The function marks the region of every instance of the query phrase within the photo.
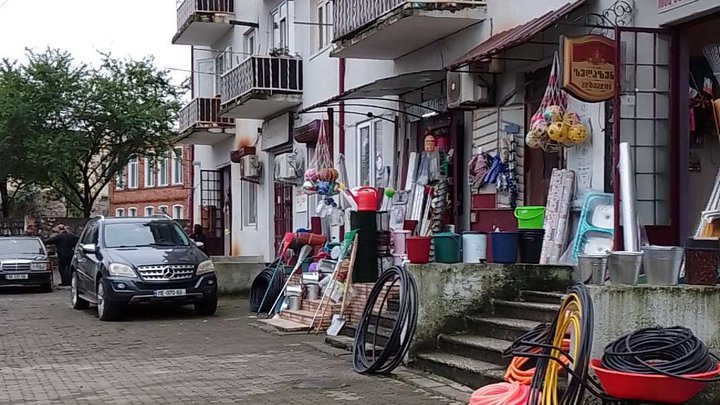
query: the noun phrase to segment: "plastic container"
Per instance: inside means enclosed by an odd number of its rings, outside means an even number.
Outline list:
[[[706,383],[686,380],[659,375],[634,374],[615,371],[602,368],[600,359],[591,359],[590,366],[597,376],[604,391],[609,395],[618,399],[657,403],[682,404],[688,401],[696,395],[704,388]],[[700,374],[689,375],[685,377],[700,379],[711,378],[720,374],[720,363],[714,371]]]
[[[377,192],[374,188],[370,187],[360,187],[356,192],[356,199],[358,207],[357,211],[377,211],[377,204],[378,196]]]
[[[516,232],[491,232],[492,251],[493,263],[504,263],[509,264],[517,262],[518,250],[518,244],[519,234]]]
[[[643,259],[643,268],[646,275],[648,284],[653,285],[675,285],[679,284],[679,279],[680,271],[684,255],[684,249],[679,247],[650,246],[646,246],[642,248],[644,254]]]
[[[434,235],[433,239],[434,245],[435,262],[442,263],[457,263],[462,261],[462,244],[461,235],[449,232],[442,232]]]
[[[409,261],[414,264],[424,264],[429,262],[430,249],[431,245],[431,238],[418,236],[414,236],[412,237],[408,237],[406,241],[407,249],[407,253]]]
[[[410,236],[411,232],[407,230],[393,230],[393,239],[394,247],[393,254],[401,256],[406,254],[407,250],[406,249],[406,239]]]
[[[535,264],[539,264],[541,256],[544,237],[545,232],[544,229],[518,229],[519,249],[520,263]]]
[[[516,220],[517,218],[518,229],[543,229],[544,216],[545,210],[545,206],[526,206],[516,208],[514,213]]]
[[[608,273],[611,284],[616,285],[637,285],[640,272],[642,266],[643,252],[619,251],[611,252],[608,261]]]
[[[482,232],[467,231],[469,232],[463,232],[462,237],[463,246],[462,250],[463,254],[463,263],[480,263],[486,261],[487,257],[487,234]]]
[[[596,253],[594,254],[588,254],[578,255],[578,267],[577,271],[573,273],[573,280],[576,282],[597,285],[604,285],[607,278],[607,266],[608,254]]]

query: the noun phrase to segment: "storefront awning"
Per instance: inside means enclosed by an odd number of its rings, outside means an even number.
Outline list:
[[[544,31],[550,28],[562,19],[583,5],[586,0],[574,0],[557,9],[547,13],[530,21],[494,35],[484,42],[464,55],[452,64],[451,69],[455,69],[462,66],[470,63],[484,61],[504,51],[527,42]]]
[[[298,113],[302,113],[324,107],[341,101],[354,100],[370,99],[402,95],[445,80],[446,76],[446,72],[441,70],[434,71],[423,71],[404,74],[380,79],[368,84],[348,90],[341,94],[303,109]]]

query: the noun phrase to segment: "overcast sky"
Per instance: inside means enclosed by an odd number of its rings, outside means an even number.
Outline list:
[[[70,51],[77,59],[91,63],[99,61],[97,50],[110,51],[116,57],[127,56],[138,58],[153,54],[157,66],[190,70],[190,47],[170,44],[176,29],[176,0],[0,0],[0,58],[23,59],[27,47],[41,50],[49,46]],[[188,72],[174,71],[173,75],[178,82],[189,76]]]

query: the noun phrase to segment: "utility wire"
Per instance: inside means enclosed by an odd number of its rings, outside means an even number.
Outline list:
[[[0,5],[0,9],[4,7],[10,0],[6,0],[1,4]]]

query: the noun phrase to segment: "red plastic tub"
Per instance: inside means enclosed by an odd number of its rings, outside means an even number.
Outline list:
[[[608,395],[618,399],[673,404],[683,404],[699,393],[704,387],[706,383],[690,381],[659,375],[634,374],[615,371],[602,368],[600,359],[592,359],[590,365],[600,381],[602,387]],[[699,379],[716,377],[720,372],[720,363],[714,371],[700,374],[688,375],[687,377]]]
[[[414,264],[424,264],[429,262],[429,258],[431,243],[431,238],[427,237],[414,236],[406,238],[406,243],[407,255],[410,262]]]

